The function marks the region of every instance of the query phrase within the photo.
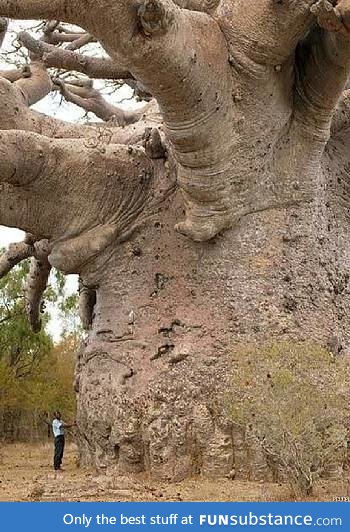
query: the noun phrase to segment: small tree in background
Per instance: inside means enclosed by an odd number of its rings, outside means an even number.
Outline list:
[[[75,406],[75,396],[73,390],[74,361],[80,334],[74,315],[77,300],[76,296],[65,296],[65,278],[59,273],[55,271],[53,281],[42,296],[41,315],[42,328],[38,333],[33,332],[25,312],[25,282],[29,269],[29,262],[24,262],[0,280],[0,437],[12,441],[26,437],[30,439],[37,439],[46,427],[42,422],[45,414],[59,408],[69,416],[74,414]],[[56,304],[64,321],[64,334],[61,341],[55,345],[48,329],[51,305]]]
[[[38,370],[31,380],[30,387],[27,391],[27,395],[32,407],[37,408],[42,412],[46,410],[51,413],[58,409],[63,412],[67,419],[75,415],[75,395],[73,391],[73,380],[75,361],[75,355],[79,347],[79,336],[70,335],[62,339],[60,343],[55,345],[47,357],[44,358],[38,368]]]
[[[336,358],[317,345],[298,343],[285,343],[260,346],[253,346],[237,352],[237,356],[230,395],[230,414],[233,421],[242,427],[262,450],[267,462],[277,476],[281,477],[291,483],[294,491],[303,494],[311,494],[315,479],[344,468],[347,458],[347,445],[349,434],[350,401],[349,375],[350,363],[346,358]]]

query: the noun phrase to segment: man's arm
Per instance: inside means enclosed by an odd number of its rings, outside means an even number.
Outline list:
[[[75,419],[73,422],[69,424],[67,423],[62,422],[63,429],[64,428],[71,428],[77,425],[77,423]]]

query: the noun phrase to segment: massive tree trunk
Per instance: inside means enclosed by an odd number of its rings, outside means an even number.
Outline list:
[[[31,78],[1,82],[4,98],[0,152],[1,223],[35,234],[25,245],[26,253],[65,272],[80,274],[83,322],[91,329],[77,363],[78,418],[82,461],[104,467],[115,466],[120,473],[149,471],[159,478],[179,479],[196,473],[266,478],[270,473],[261,451],[245,442],[224,413],[238,346],[252,341],[313,340],[341,352],[349,349],[349,247],[347,239],[349,211],[348,119],[350,98],[346,86],[350,68],[349,2],[248,0],[216,2],[153,0],[142,1],[137,8],[127,1],[95,3],[90,1],[67,4],[63,1],[0,0],[0,15],[18,18],[55,18],[78,24],[101,42],[112,59],[96,63],[42,41],[37,44],[24,34],[20,38],[35,55]],[[106,104],[91,87],[60,84],[64,97],[109,121],[107,125],[73,126],[42,116],[27,107],[50,90],[44,68],[59,65],[98,76],[126,78],[156,99],[140,113],[127,114]],[[4,265],[13,264],[17,258],[6,256]]]
[[[182,214],[180,198],[172,198],[141,232],[120,247],[99,273],[97,300],[92,332],[80,355],[77,373],[80,428],[83,435],[82,457],[86,463],[96,462],[102,468],[116,463],[120,472],[150,471],[158,478],[178,479],[198,473],[209,475],[233,475],[259,479],[269,478],[269,468],[261,452],[250,445],[226,418],[233,366],[241,348],[251,342],[282,342],[286,340],[315,341],[327,346],[336,341],[337,349],[349,347],[348,245],[346,241],[346,209],[339,208],[339,201],[325,210],[317,201],[283,206],[275,199],[269,207],[244,217],[234,229],[207,243],[194,244],[177,235],[172,228]],[[96,278],[87,272],[86,281],[93,286]],[[314,188],[315,197],[321,193]]]

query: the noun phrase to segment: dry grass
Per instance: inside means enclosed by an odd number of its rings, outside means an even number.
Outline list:
[[[0,463],[0,501],[280,501],[293,500],[288,487],[284,485],[270,483],[248,482],[227,479],[213,480],[197,478],[174,484],[154,481],[143,475],[116,477],[109,475],[102,475],[92,470],[79,469],[76,464],[76,448],[72,444],[67,447],[64,463],[65,473],[56,473],[52,471],[52,444],[41,445],[13,444],[2,447],[1,451],[2,459]],[[332,501],[335,496],[349,496],[349,480],[345,482],[324,482],[317,485],[313,496],[310,500]]]
[[[246,346],[235,352],[235,366],[232,379],[232,387],[228,394],[228,409],[232,419],[240,429],[246,441],[246,447],[253,446],[251,469],[257,470],[262,466],[273,470],[275,479],[287,480],[293,488],[306,497],[311,493],[317,479],[324,478],[337,478],[344,467],[348,467],[350,456],[348,450],[350,407],[350,363],[347,357],[335,357],[320,345],[306,342],[276,342],[259,345]],[[254,444],[261,452],[254,456]]]

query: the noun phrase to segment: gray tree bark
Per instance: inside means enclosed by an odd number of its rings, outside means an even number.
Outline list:
[[[180,479],[197,473],[266,478],[270,472],[260,450],[244,441],[224,412],[237,346],[251,342],[311,339],[324,345],[336,344],[338,353],[349,349],[349,185],[348,124],[349,112],[347,83],[350,69],[349,1],[243,0],[217,2],[146,0],[136,7],[127,0],[98,2],[90,1],[0,0],[0,17],[61,20],[79,25],[101,42],[111,59],[84,63],[76,54],[21,38],[34,55],[31,76],[12,81],[0,79],[1,104],[0,133],[0,222],[49,241],[47,259],[50,265],[80,276],[87,308],[81,312],[90,334],[79,355],[76,375],[81,461],[126,472],[148,471],[159,478]],[[46,67],[61,64],[92,75],[102,71],[139,82],[153,99],[142,114],[126,118],[106,105],[92,89],[79,90],[68,84],[63,93],[71,101],[98,113],[108,122],[88,126],[70,125],[36,113],[28,107],[52,89]]]

